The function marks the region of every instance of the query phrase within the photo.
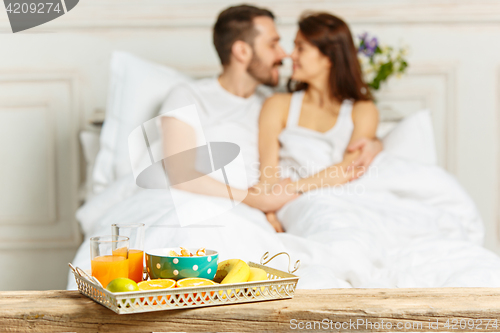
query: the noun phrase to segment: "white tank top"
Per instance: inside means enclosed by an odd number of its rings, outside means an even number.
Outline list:
[[[299,91],[293,93],[291,98],[287,122],[286,126],[279,135],[280,149],[279,153],[281,170],[283,178],[291,178],[293,181],[310,176],[326,168],[339,163],[343,160],[344,153],[350,140],[354,127],[351,114],[352,112],[353,102],[347,99],[342,102],[337,120],[334,126],[329,130],[323,133],[303,127],[298,126],[303,97],[306,91]]]

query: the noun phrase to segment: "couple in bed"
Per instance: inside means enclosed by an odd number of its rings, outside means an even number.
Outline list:
[[[246,5],[227,8],[219,16],[213,31],[213,41],[224,70],[218,78],[200,80],[177,87],[169,94],[162,108],[162,129],[168,135],[164,141],[167,156],[196,147],[201,135],[208,141],[227,141],[239,144],[246,165],[249,190],[235,187],[230,189],[232,197],[266,213],[268,220],[278,233],[284,229],[275,214],[283,205],[312,189],[340,185],[360,176],[383,147],[374,135],[378,124],[378,113],[369,90],[363,80],[352,37],[348,27],[344,21],[328,13],[312,13],[301,18],[292,54],[286,55],[280,45],[280,38],[276,30],[273,14],[268,10]],[[213,196],[227,196],[227,185],[207,176],[193,182],[176,185],[178,189]],[[276,87],[279,80],[278,68],[287,55],[293,59],[293,74],[288,85],[290,92],[270,96],[263,86]],[[167,112],[189,104],[196,104],[203,132],[196,131],[197,126],[181,114],[170,116]],[[175,177],[175,171],[169,170],[169,177]]]
[[[176,244],[203,244],[217,248],[223,257],[238,257],[256,260],[258,253],[287,251],[291,256],[302,260],[301,288],[357,287],[399,287],[500,286],[500,258],[481,246],[484,232],[481,219],[472,200],[453,177],[437,166],[420,164],[398,158],[389,152],[382,151],[382,145],[375,135],[378,123],[378,113],[369,90],[363,80],[351,34],[344,21],[328,13],[312,13],[301,17],[293,51],[290,55],[284,54],[271,11],[251,6],[244,5],[227,8],[219,16],[213,30],[213,41],[223,67],[221,76],[178,85],[169,94],[160,110],[164,156],[190,151],[209,142],[230,142],[239,145],[246,175],[230,172],[210,176],[197,171],[195,158],[187,159],[179,167],[167,168],[168,177],[187,198],[185,212],[206,216],[213,205],[207,205],[227,197],[242,203],[216,217],[215,221],[223,221],[224,228],[180,228],[168,235]],[[272,95],[267,87],[277,86],[279,79],[278,68],[287,55],[293,59],[293,73],[288,86],[290,92]],[[150,232],[149,244],[165,244],[165,234]],[[181,110],[192,104],[196,106],[197,120]],[[177,177],[194,181],[178,182]]]
[[[280,46],[272,12],[251,6],[235,6],[220,13],[214,28],[214,43],[224,69],[220,77],[177,85],[167,96],[160,112],[165,156],[187,151],[210,142],[227,142],[239,145],[239,155],[221,171],[186,177],[186,172],[199,173],[198,159],[189,159],[178,168],[167,170],[170,181],[177,176],[191,181],[171,183],[181,190],[165,191],[140,190],[131,176],[116,183],[88,202],[79,211],[79,219],[86,228],[86,238],[72,264],[89,269],[89,237],[108,233],[110,223],[142,223],[146,225],[145,250],[176,246],[212,248],[219,251],[220,259],[237,258],[256,261],[267,251],[274,253],[285,251],[301,262],[299,288],[365,287],[417,287],[500,286],[500,258],[481,246],[484,233],[481,220],[473,202],[455,179],[437,166],[414,163],[392,156],[375,137],[378,115],[368,90],[362,80],[351,35],[343,21],[329,14],[312,14],[301,17],[292,55],[294,70],[290,86],[292,93],[272,95],[266,86],[277,86],[279,78],[278,68],[286,55]],[[189,217],[206,217],[209,210],[230,207],[211,221],[221,225],[179,225],[181,209]],[[234,201],[246,203],[234,206],[227,200],[229,191]],[[77,288],[72,277],[67,288]],[[196,119],[191,118],[194,103],[196,107]]]

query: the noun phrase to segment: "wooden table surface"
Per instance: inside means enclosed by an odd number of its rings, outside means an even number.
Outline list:
[[[442,288],[438,289],[353,289],[297,290],[294,299],[179,310],[173,310],[136,314],[118,315],[75,291],[18,291],[0,292],[0,331],[15,332],[202,332],[208,331],[253,332],[263,331],[274,332],[348,331],[355,332],[390,331],[398,332],[411,331],[429,332],[446,331],[469,331],[483,332],[500,331],[500,288]]]

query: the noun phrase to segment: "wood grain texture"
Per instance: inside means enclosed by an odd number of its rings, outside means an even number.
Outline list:
[[[375,323],[391,323],[392,331],[425,331],[429,332],[442,331],[499,331],[491,325],[494,320],[500,320],[500,289],[490,288],[441,288],[439,289],[354,289],[298,290],[292,300],[285,300],[181,310],[174,310],[125,315],[118,315],[75,291],[30,291],[0,292],[0,328],[10,332],[24,332],[28,331],[45,332],[143,332],[164,331],[201,332],[212,331],[253,332],[318,331],[319,323],[315,329],[293,329],[290,321],[295,320],[295,325],[318,322],[325,320],[336,322],[357,322],[361,320],[372,323],[372,327],[362,324],[355,329],[353,327],[340,330],[360,332],[386,331],[376,329]],[[475,324],[474,328],[457,329],[453,330],[443,327],[448,319],[466,322],[472,320]],[[397,329],[397,323],[401,323],[401,329]],[[490,320],[489,328],[485,327]],[[436,325],[430,328],[429,323]]]

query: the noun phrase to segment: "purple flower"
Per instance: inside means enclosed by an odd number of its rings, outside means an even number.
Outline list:
[[[358,53],[363,53],[367,56],[369,57],[373,56],[378,46],[378,38],[374,37],[370,39],[367,32],[364,33],[358,36],[360,39],[360,45],[358,49]]]
[[[375,37],[373,37],[371,41],[368,42],[368,46],[367,47],[371,50],[375,51],[378,45],[378,39]]]

